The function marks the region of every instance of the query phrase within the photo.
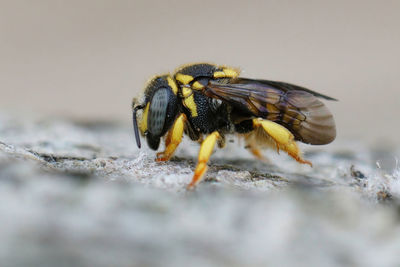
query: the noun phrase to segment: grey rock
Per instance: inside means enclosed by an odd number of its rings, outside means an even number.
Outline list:
[[[110,122],[78,122],[56,119],[36,119],[26,120],[0,115],[0,266],[263,266],[400,266],[400,234],[400,170],[397,164],[386,164],[389,169],[377,168],[380,157],[394,162],[399,149],[392,145],[387,152],[350,140],[340,140],[326,147],[302,147],[306,152],[305,157],[313,162],[314,168],[298,164],[284,154],[268,153],[269,163],[257,162],[245,150],[239,140],[213,155],[206,178],[194,191],[186,191],[185,186],[190,182],[196,160],[198,145],[185,139],[174,158],[168,163],[155,163],[155,153],[145,148],[140,151],[135,147],[131,127]]]

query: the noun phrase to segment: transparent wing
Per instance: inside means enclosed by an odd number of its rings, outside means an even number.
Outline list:
[[[203,93],[209,97],[220,99],[230,104],[237,109],[251,116],[264,118],[273,121],[282,125],[292,132],[296,139],[302,142],[310,144],[319,145],[330,143],[336,138],[336,129],[334,120],[332,115],[327,108],[318,98],[322,98],[330,100],[337,100],[332,98],[318,93],[302,87],[286,83],[271,81],[239,78],[227,82],[215,80],[211,80],[204,89]]]

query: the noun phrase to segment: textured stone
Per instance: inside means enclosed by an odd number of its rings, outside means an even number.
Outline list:
[[[25,120],[0,115],[0,266],[240,266],[244,265],[263,266],[337,266],[395,266],[400,264],[400,211],[400,172],[395,160],[399,150],[393,146],[387,151],[347,140],[340,140],[331,145],[323,147],[301,146],[306,152],[305,157],[313,162],[314,168],[299,164],[283,154],[267,153],[270,163],[263,163],[253,159],[238,139],[213,155],[206,178],[193,192],[186,192],[185,187],[190,181],[195,165],[198,145],[185,139],[172,161],[164,163],[154,163],[155,153],[145,148],[140,151],[135,147],[132,128],[108,122],[75,122],[66,120],[44,119]],[[379,169],[375,161],[383,159],[379,164],[387,167]]]

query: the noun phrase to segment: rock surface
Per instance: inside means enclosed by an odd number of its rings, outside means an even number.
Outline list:
[[[383,149],[341,140],[324,147],[301,146],[306,152],[305,157],[313,162],[314,168],[298,164],[283,154],[267,153],[270,163],[255,161],[239,141],[233,138],[225,150],[219,150],[213,155],[206,179],[192,192],[185,191],[185,186],[190,182],[196,160],[198,145],[184,140],[173,159],[166,163],[154,163],[155,152],[145,148],[140,151],[135,147],[131,129],[125,126],[108,122],[77,122],[55,119],[34,119],[28,120],[7,116],[0,117],[0,266],[282,266],[400,266],[400,260],[400,172],[395,157],[400,154],[398,148]]]

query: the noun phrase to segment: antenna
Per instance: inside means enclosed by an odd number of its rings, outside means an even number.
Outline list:
[[[139,105],[133,108],[133,123],[134,131],[135,135],[136,143],[139,149],[141,148],[141,144],[140,139],[138,126],[137,121],[136,114],[137,110],[145,108],[144,107],[144,105]]]

